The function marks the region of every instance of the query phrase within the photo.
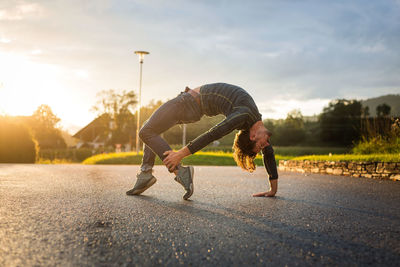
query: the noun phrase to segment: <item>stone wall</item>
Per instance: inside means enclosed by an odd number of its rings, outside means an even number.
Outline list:
[[[304,173],[310,173],[329,174],[347,176],[360,177],[384,179],[399,180],[400,182],[400,162],[344,162],[322,161],[312,161],[306,160],[302,161],[290,160],[279,160],[279,170],[284,171],[292,171]]]

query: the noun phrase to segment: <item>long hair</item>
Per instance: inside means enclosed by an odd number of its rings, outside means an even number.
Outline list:
[[[233,147],[233,157],[238,166],[247,171],[252,172],[256,169],[256,164],[255,166],[254,160],[257,154],[253,151],[254,145],[255,147],[256,142],[250,140],[250,130],[240,130],[236,135],[234,140]]]

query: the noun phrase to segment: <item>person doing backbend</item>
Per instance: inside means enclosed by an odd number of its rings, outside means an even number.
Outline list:
[[[156,155],[161,159],[168,169],[176,175],[175,180],[185,188],[183,199],[187,200],[193,193],[193,186],[194,168],[190,166],[181,166],[181,160],[186,157],[197,152],[212,142],[217,140],[235,130],[239,130],[235,137],[233,145],[233,156],[238,166],[247,171],[252,172],[256,167],[254,161],[257,154],[261,151],[263,155],[263,162],[269,177],[270,190],[254,194],[255,197],[264,196],[272,197],[277,193],[278,185],[278,175],[273,148],[270,143],[271,132],[263,125],[259,111],[253,99],[245,90],[238,86],[224,83],[211,83],[192,89],[188,87],[176,97],[168,101],[158,108],[140,130],[139,135],[144,144],[144,152],[140,171],[137,175],[137,179],[133,188],[125,193],[129,195],[138,195],[142,193],[154,184],[156,180],[152,173]],[[203,115],[214,116],[222,113],[226,118],[216,125],[190,142],[184,147],[178,151],[173,151],[168,144],[160,135],[174,125],[192,123],[200,120]]]

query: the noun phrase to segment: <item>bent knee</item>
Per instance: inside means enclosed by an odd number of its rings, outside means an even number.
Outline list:
[[[148,134],[148,129],[147,129],[144,127],[142,127],[139,131],[139,137],[143,142],[143,138],[144,140]]]
[[[139,136],[141,140],[145,142],[145,140],[146,140],[155,134],[154,133],[148,126],[147,128],[145,124],[139,131]]]

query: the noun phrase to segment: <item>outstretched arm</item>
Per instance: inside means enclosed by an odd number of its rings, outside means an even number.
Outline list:
[[[214,141],[219,139],[224,136],[228,134],[240,126],[248,118],[249,114],[242,110],[238,109],[236,112],[229,115],[224,120],[213,127],[206,132],[202,134],[192,141],[185,147],[178,151],[173,151],[171,150],[164,153],[165,158],[163,159],[163,163],[167,166],[170,171],[175,169],[183,158],[196,152],[209,144]]]
[[[269,197],[273,197],[277,193],[278,187],[278,175],[275,158],[274,151],[271,145],[270,145],[266,147],[262,150],[263,156],[264,165],[269,176],[270,187],[269,191],[253,194],[254,197],[262,197],[264,196]]]

